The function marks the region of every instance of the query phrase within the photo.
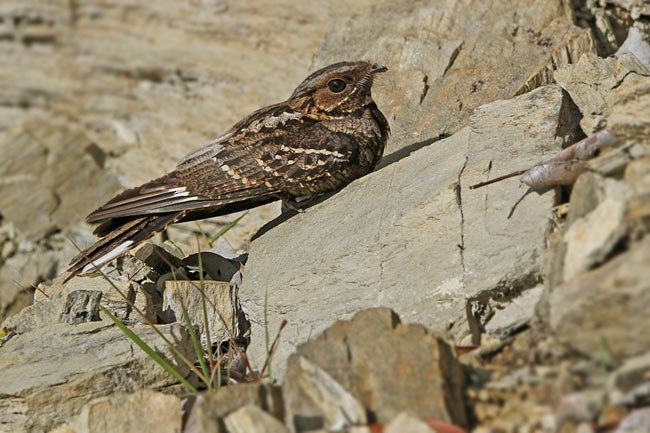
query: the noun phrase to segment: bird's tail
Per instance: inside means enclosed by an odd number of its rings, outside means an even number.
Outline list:
[[[66,277],[66,281],[76,275],[82,275],[97,270],[107,263],[123,254],[163,230],[169,225],[175,223],[185,215],[185,211],[179,211],[164,214],[109,220],[97,227],[95,231],[97,235],[102,236],[100,240],[88,248],[82,251],[71,260],[68,270],[70,274]]]

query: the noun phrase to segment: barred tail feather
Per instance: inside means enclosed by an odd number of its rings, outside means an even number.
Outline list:
[[[95,271],[114,259],[165,229],[169,225],[175,223],[184,216],[185,212],[180,211],[167,214],[146,216],[127,220],[117,228],[113,229],[93,245],[81,252],[71,260],[68,270],[70,274],[66,280],[75,275],[82,275]]]

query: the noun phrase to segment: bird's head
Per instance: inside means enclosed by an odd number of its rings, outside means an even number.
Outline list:
[[[289,100],[289,104],[295,109],[305,113],[318,116],[341,117],[358,110],[362,109],[372,102],[371,90],[374,75],[386,71],[387,67],[360,61],[358,62],[342,62],[330,65],[311,74],[296,88]]]

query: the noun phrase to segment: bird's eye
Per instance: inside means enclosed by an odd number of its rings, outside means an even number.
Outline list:
[[[343,91],[346,87],[346,82],[340,79],[334,79],[328,82],[328,86],[330,90],[331,91],[335,93],[339,93]]]

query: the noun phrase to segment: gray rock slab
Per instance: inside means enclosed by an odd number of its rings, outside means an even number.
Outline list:
[[[563,268],[564,272],[564,280],[569,280],[604,260],[627,232],[627,222],[625,217],[626,209],[626,204],[623,198],[617,200],[616,195],[605,199],[592,211],[585,216],[573,222],[566,232],[564,237],[567,247]]]
[[[646,88],[649,80],[650,72],[649,68],[632,55],[626,54],[618,58],[602,58],[593,53],[588,53],[578,57],[580,59],[573,64],[565,65],[555,71],[554,76],[557,81],[570,95],[584,116],[580,122],[584,131],[588,135],[602,128],[609,123],[607,119],[615,102],[629,98],[630,89],[645,84]],[[637,123],[645,118],[639,113],[630,117]],[[621,137],[637,133],[633,130],[629,132],[622,131]]]
[[[528,324],[535,314],[535,307],[541,296],[543,291],[543,285],[540,284],[532,288],[524,291],[521,295],[516,297],[510,301],[500,304],[494,311],[494,315],[485,326],[485,331],[492,336],[499,338],[505,338],[510,336],[521,330],[522,327]]]
[[[226,433],[223,422],[224,418],[241,408],[252,405],[259,407],[268,413],[274,419],[284,419],[284,407],[282,390],[279,386],[249,383],[220,388],[215,391],[198,395],[193,405],[183,432],[190,433]]]
[[[190,321],[195,327],[203,344],[207,344],[207,337],[206,328],[210,333],[210,340],[212,344],[219,344],[225,341],[243,339],[249,328],[248,322],[244,318],[237,300],[236,294],[237,290],[232,284],[219,281],[193,281],[181,280],[179,281],[166,281],[163,296],[163,313],[168,324],[177,321],[185,323],[181,305],[185,305]],[[203,306],[204,301],[208,322],[206,326]]]
[[[25,130],[19,130],[5,141],[0,140],[0,153],[6,156],[0,160],[0,171],[4,179],[0,183],[0,208],[4,216],[11,221],[31,240],[38,240],[57,230],[66,229],[99,204],[103,197],[107,197],[118,191],[119,185],[116,178],[103,170],[104,154],[84,133],[77,129],[35,121],[24,125]]]
[[[287,433],[290,431],[280,421],[269,414],[259,407],[254,405],[247,405],[230,414],[223,420],[228,433]]]
[[[64,276],[60,275],[51,281],[39,285],[34,297],[34,303],[14,315],[7,318],[1,325],[14,329],[19,333],[26,333],[36,328],[45,327],[59,321],[67,321],[73,294],[78,293],[94,293],[101,294],[100,305],[106,308],[119,319],[129,324],[142,323],[156,323],[156,318],[151,297],[138,284],[121,279],[105,278],[99,275],[92,277],[76,277],[63,284]],[[91,320],[109,320],[102,311]],[[131,301],[144,315],[143,317],[133,310],[127,299]],[[89,303],[90,309],[100,307]]]
[[[419,433],[435,433],[435,431],[425,422],[411,415],[407,412],[402,412],[386,425],[384,432],[387,433],[398,433],[402,432]]]
[[[650,333],[642,331],[650,327],[650,239],[646,238],[632,246],[628,252],[619,255],[598,268],[576,277],[553,290],[549,298],[550,328],[560,343],[588,356],[596,357],[605,349],[614,363],[631,356],[635,356],[645,353],[650,344]],[[634,331],[634,339],[630,332]]]
[[[289,359],[283,390],[286,410],[286,423],[295,431],[307,431],[320,428],[334,431],[346,426],[364,424],[366,414],[361,409],[365,408],[368,417],[379,423],[387,423],[405,409],[420,417],[431,417],[463,425],[467,424],[465,402],[463,398],[464,375],[451,347],[440,337],[418,324],[402,324],[395,312],[385,308],[373,308],[359,312],[349,321],[338,321],[320,335],[301,345]]]
[[[285,360],[298,344],[318,333],[335,320],[348,318],[361,309],[373,306],[387,306],[396,310],[405,322],[419,322],[436,331],[450,330],[459,341],[469,333],[465,313],[465,299],[484,290],[518,288],[537,278],[554,195],[551,191],[542,194],[530,193],[515,180],[502,182],[479,190],[469,190],[467,186],[491,177],[529,166],[560,148],[562,142],[555,137],[564,113],[562,92],[558,87],[548,86],[508,101],[499,101],[479,108],[468,126],[451,137],[424,148],[354,183],[335,196],[271,230],[253,242],[240,293],[243,306],[253,324],[250,356],[256,365],[262,365],[266,356],[263,345],[265,328],[273,337],[282,319],[289,320],[274,358],[274,366],[281,377]],[[268,324],[264,320],[264,293],[268,293]]]
[[[93,322],[72,326],[65,324],[56,324],[14,337],[5,344],[0,352],[0,425],[12,432],[45,431],[70,419],[81,411],[82,407],[91,400],[119,391],[132,392],[141,387],[164,388],[175,384],[176,380],[153,361],[118,329],[103,322]],[[146,342],[157,350],[183,374],[187,377],[189,370],[177,360],[163,341],[147,325],[131,328]],[[193,352],[188,333],[183,327],[176,325],[165,325],[158,328],[188,358],[193,359]]]
[[[380,0],[375,2],[362,13],[351,14],[347,8],[339,11],[333,8],[334,19],[314,62],[317,67],[346,58],[365,58],[386,65],[390,70],[375,81],[373,91],[376,101],[391,123],[393,139],[388,144],[387,153],[410,151],[431,139],[453,133],[467,125],[473,110],[482,105],[501,99],[508,99],[543,85],[553,83],[553,69],[572,62],[586,52],[595,52],[591,33],[574,25],[562,2],[557,0],[547,2],[506,0],[488,5],[477,2],[460,3],[454,0],[430,2]]]
[[[182,422],[181,401],[177,396],[165,394],[148,389],[140,389],[133,393],[116,393],[109,396],[96,399],[86,404],[79,415],[70,424],[75,433],[110,433],[114,432],[127,433],[153,432],[160,433],[179,433],[182,428]]]

